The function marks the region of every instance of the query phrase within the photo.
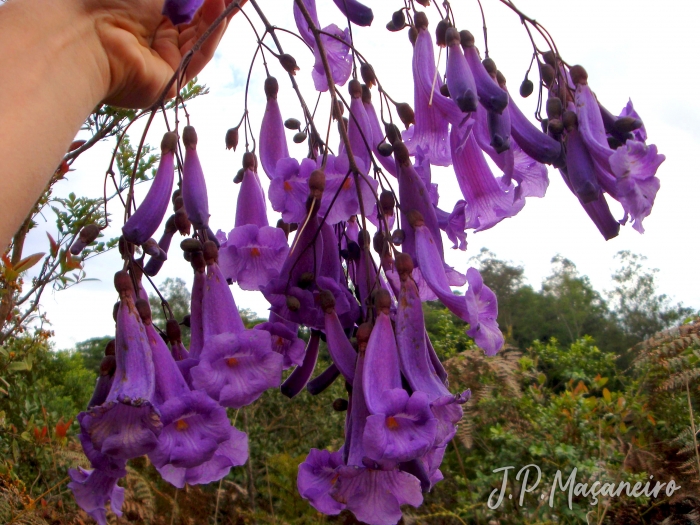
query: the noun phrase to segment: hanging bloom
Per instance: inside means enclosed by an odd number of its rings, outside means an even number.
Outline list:
[[[111,389],[104,403],[89,410],[83,420],[83,425],[95,449],[100,453],[122,459],[129,459],[143,455],[153,450],[156,446],[162,426],[159,412],[152,404],[155,386],[154,370],[150,347],[144,326],[138,315],[133,301],[134,291],[129,273],[122,271],[115,274],[115,285],[120,295],[120,304],[117,315],[116,348],[116,369]]]
[[[510,113],[511,123],[511,132],[514,139],[526,154],[539,163],[561,165],[562,147],[558,141],[547,135],[533,125],[517,106],[509,95],[509,100],[508,109]]]
[[[452,27],[447,30],[446,37],[446,43],[448,47],[448,56],[446,68],[447,84],[451,97],[462,111],[466,113],[471,112],[476,110],[478,101],[476,84],[472,73],[461,46],[459,32]]]
[[[314,508],[325,515],[337,515],[345,508],[344,504],[336,500],[331,494],[339,477],[338,470],[343,463],[341,453],[325,450],[311,449],[305,461],[299,465],[299,470],[297,480],[297,488],[302,498],[307,499]]]
[[[336,86],[341,86],[345,84],[350,76],[352,69],[352,55],[350,46],[351,44],[349,30],[341,30],[335,23],[323,28],[323,32],[333,35],[337,38],[322,34],[321,39],[330,68],[333,80]],[[328,90],[328,84],[322,58],[318,48],[314,46],[315,63],[312,72],[312,77],[317,91],[324,92]]]
[[[296,25],[300,35],[310,48],[314,49],[316,44],[314,36],[308,24],[301,11],[294,1],[293,12]],[[311,18],[316,28],[320,27],[318,20],[315,0],[303,0],[303,3]]]
[[[240,188],[237,200],[236,213],[234,227],[237,227],[251,224],[261,228],[269,225],[267,215],[265,195],[257,173],[251,169],[245,169],[243,179],[240,184]]]
[[[450,134],[453,161],[458,183],[467,204],[465,211],[466,215],[466,227],[481,231],[491,228],[503,219],[516,215],[524,205],[524,201],[515,201],[512,187],[508,193],[499,185],[487,164],[481,152],[471,131],[464,128],[453,127]],[[434,239],[438,242],[434,233],[431,229]]]
[[[371,9],[363,4],[356,0],[333,0],[340,11],[354,24],[360,26],[370,26],[373,20],[373,13]]]
[[[353,384],[357,354],[347,337],[335,310],[335,299],[333,295],[330,291],[325,290],[320,293],[320,303],[324,312],[324,325],[328,350],[331,357],[335,365],[348,383]]]
[[[162,14],[169,18],[173,25],[177,25],[191,22],[195,14],[202,4],[203,4],[204,0],[166,0],[163,6]]]
[[[156,257],[150,257],[144,268],[144,273],[150,277],[157,275],[166,259],[167,255],[174,234],[178,231],[175,222],[175,216],[173,213],[166,222],[164,231],[158,243],[161,253]],[[162,256],[164,253],[165,257]]]
[[[360,192],[367,216],[375,215],[376,205],[375,193],[378,187],[378,181],[359,175],[355,176],[347,171],[347,158],[342,161],[332,155],[328,155],[325,172],[326,176],[326,186],[321,203],[319,214],[325,217],[325,221],[330,225],[349,220],[351,216],[359,214],[361,210],[356,183],[359,184]]]
[[[235,408],[240,408],[253,402],[267,389],[280,385],[284,356],[273,351],[270,333],[263,330],[246,330],[238,333],[229,332],[218,335],[205,342],[199,365],[191,369],[192,382],[195,388],[205,390],[207,394],[223,406]]]
[[[462,200],[458,200],[454,207],[453,211],[449,213],[436,207],[436,213],[440,229],[445,232],[449,240],[453,242],[453,249],[458,249],[465,251],[467,247],[467,243],[466,239],[467,235],[465,231],[466,227],[466,201]]]
[[[625,107],[620,113],[619,118],[632,118],[641,122],[641,118],[637,112],[634,107],[632,102],[630,98]],[[637,127],[631,132],[633,136],[634,140],[646,143],[647,137],[647,133],[645,127],[642,122],[641,126]]]
[[[261,123],[259,144],[260,152],[260,162],[266,174],[271,179],[276,176],[276,167],[278,162],[282,159],[289,157],[282,116],[277,99],[277,95],[279,87],[276,78],[272,77],[266,77],[264,88],[267,97],[267,101],[264,115]]]
[[[196,148],[197,146],[197,135],[195,129],[191,126],[186,126],[183,131],[183,142],[186,150],[184,164],[182,170],[182,195],[184,202],[184,206],[189,220],[196,229],[206,229],[208,225],[209,219],[208,198],[206,184]]]
[[[114,375],[116,368],[116,359],[114,355],[106,355],[102,360],[100,366],[99,374],[93,394],[87,406],[88,409],[100,405],[104,403],[111,389]]]
[[[349,93],[351,97],[350,108],[350,113],[348,117],[348,136],[351,149],[355,162],[360,172],[367,175],[372,165],[372,152],[370,142],[372,139],[372,132],[370,123],[362,99],[362,86],[359,81],[352,79],[349,84]],[[339,150],[339,154],[335,162],[337,170],[347,173],[349,170],[349,158],[348,153],[345,148],[345,144],[341,142]]]
[[[434,55],[432,38],[427,28],[427,16],[416,16],[416,22],[418,29],[418,34],[413,50],[413,61],[415,124],[403,133],[403,139],[410,154],[415,156],[419,150],[433,165],[446,166],[451,165],[450,147],[448,137],[448,121],[438,108],[438,104],[433,103],[436,98],[443,97],[440,90],[443,84],[440,75],[436,75],[436,67]],[[431,86],[427,91],[424,86]]]
[[[223,333],[238,333],[243,331],[245,327],[240,317],[234,298],[218,263],[218,250],[213,241],[206,241],[203,254],[206,264],[206,282],[202,299],[202,326],[203,340],[204,346],[210,338]]]
[[[280,160],[275,174],[275,178],[271,181],[268,194],[272,209],[282,214],[282,219],[287,223],[303,223],[307,213],[306,208],[306,202],[308,194],[308,182],[311,172],[317,169],[317,163],[311,159],[303,159],[300,165],[295,159],[289,157]]]
[[[111,510],[118,518],[122,516],[122,507],[124,500],[124,489],[117,485],[118,478],[110,476],[98,469],[88,470],[78,466],[78,470],[69,468],[68,473],[71,480],[67,487],[73,492],[77,505],[90,515],[100,525],[107,525],[106,512],[106,506],[109,501]]]
[[[307,384],[311,377],[315,368],[318,356],[320,340],[320,331],[313,331],[306,348],[302,364],[296,367],[283,383],[280,388],[281,393],[290,398],[294,397],[302,391]]]
[[[371,101],[371,93],[369,88],[365,89],[363,86],[363,94],[362,98],[371,131],[371,137],[370,144],[375,157],[386,171],[396,177],[396,167],[394,159],[390,156],[386,157],[379,152],[378,147],[384,140],[385,133],[382,131],[376,111]]]
[[[174,155],[177,148],[177,135],[173,132],[169,132],[164,135],[161,145],[161,159],[152,184],[144,200],[123,226],[122,231],[126,239],[130,242],[140,245],[152,237],[162,221],[168,208],[170,200],[174,178]]]
[[[304,360],[305,350],[305,345],[303,340],[297,337],[296,332],[279,322],[265,322],[255,326],[253,330],[264,330],[270,333],[271,337],[271,349],[279,354],[283,356],[283,368],[286,369],[296,365],[301,365]]]
[[[501,88],[498,84],[491,76],[480,59],[476,48],[474,45],[474,36],[468,31],[462,31],[459,34],[465,58],[473,75],[480,104],[489,111],[499,115],[503,113],[509,102],[508,93]]]

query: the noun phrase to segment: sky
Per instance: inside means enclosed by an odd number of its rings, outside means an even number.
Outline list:
[[[627,224],[616,238],[606,243],[555,170],[549,169],[550,184],[545,199],[529,199],[520,213],[487,231],[468,234],[468,251],[449,250],[446,261],[464,273],[482,248],[488,248],[501,259],[524,267],[528,282],[537,289],[551,270],[550,260],[558,253],[574,262],[581,274],[587,275],[596,289],[604,292],[613,286],[609,278],[618,265],[614,254],[625,249],[646,257],[649,268],[658,268],[657,280],[660,292],[700,310],[700,288],[694,280],[700,250],[696,238],[700,184],[696,159],[700,149],[700,101],[691,94],[699,79],[695,50],[700,49],[700,35],[693,25],[700,8],[689,2],[638,0],[521,0],[517,6],[548,29],[566,63],[583,65],[589,73],[589,84],[605,107],[617,113],[631,98],[647,129],[649,140],[666,157],[657,174],[662,184],[651,215],[643,221],[646,231],[642,236]],[[237,124],[243,112],[246,77],[255,46],[253,31],[242,16],[235,16],[212,61],[198,78],[211,92],[188,104],[188,110],[199,137],[198,150],[208,185],[212,229],[228,232],[233,226],[238,187],[231,181],[240,167],[245,144],[243,136],[236,152],[224,149],[225,130]],[[87,276],[98,279],[61,292],[46,291],[41,305],[52,325],[56,349],[71,348],[78,341],[113,333],[112,307],[117,298],[112,285],[112,274],[121,267],[118,253],[112,252],[86,263]],[[383,27],[403,2],[386,0],[370,2],[376,16],[372,28],[352,28],[355,45],[374,67],[383,86],[394,100],[412,103],[411,52],[406,30],[393,34]],[[517,93],[533,51],[518,16],[497,0],[482,0],[488,29],[489,53],[505,76],[516,104],[534,120],[535,96],[523,100]],[[113,142],[103,142],[81,156],[58,193],[100,194]],[[313,108],[317,95],[309,78],[314,59],[294,36],[279,33],[285,52],[293,54],[301,68],[296,75],[308,104]],[[482,23],[476,0],[461,0],[452,4],[459,29],[469,29],[476,37],[476,45],[483,51]],[[270,71],[280,82],[279,100],[284,118],[301,118],[301,109],[286,75],[274,58],[267,54]],[[259,59],[253,67],[247,101],[256,136],[264,108],[264,69]],[[433,181],[439,183],[440,207],[449,211],[461,196],[451,168],[433,169]],[[294,30],[291,0],[259,0],[272,24]],[[191,284],[193,273],[174,242],[170,258],[154,281],[159,284],[167,277],[179,277]],[[264,315],[268,305],[260,293],[242,292],[235,284],[232,288],[237,305]],[[331,0],[317,0],[320,23],[346,25]],[[48,250],[45,233],[53,227],[50,222],[40,225],[29,238],[25,253]],[[158,117],[149,131],[147,142],[157,147],[166,128]],[[325,126],[328,116],[327,94],[318,105],[318,122]],[[288,135],[292,155],[302,159],[306,147],[293,145]],[[107,235],[118,236],[120,209]],[[428,11],[431,32],[439,19],[433,7]],[[622,208],[612,200],[613,215],[622,218]],[[135,127],[131,142],[136,142],[143,128]],[[245,8],[260,30],[254,10]],[[269,208],[271,225],[279,218]],[[265,190],[269,180],[260,171]],[[137,194],[137,200],[144,196],[145,186]]]

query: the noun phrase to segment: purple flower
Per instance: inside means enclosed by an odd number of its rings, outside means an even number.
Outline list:
[[[356,0],[333,0],[340,11],[354,24],[360,26],[370,26],[373,20],[373,13],[371,9],[363,4]]]
[[[465,298],[470,320],[470,328],[466,333],[474,339],[477,345],[484,350],[487,356],[494,356],[503,345],[503,336],[498,327],[497,320],[498,310],[497,299],[493,291],[483,284],[483,280],[479,272],[474,268],[470,268],[467,272],[467,278],[469,285]]]
[[[83,426],[97,452],[122,459],[129,459],[146,454],[155,449],[162,426],[159,412],[152,404],[155,387],[154,369],[150,346],[145,328],[136,310],[133,300],[133,289],[129,275],[125,272],[118,272],[115,279],[120,295],[120,304],[117,315],[116,348],[115,347],[116,369],[112,387],[104,404],[91,408],[83,419]]]
[[[439,74],[436,78],[436,67],[431,36],[426,28],[421,28],[414,46],[413,61],[415,124],[402,134],[405,143],[411,155],[416,155],[420,148],[431,164],[443,166],[451,166],[450,147],[448,136],[448,121],[440,110],[438,104],[434,103],[436,98],[444,98],[439,89],[443,84]],[[446,99],[442,104],[453,103]]]
[[[85,420],[88,413],[82,412],[76,417],[80,426],[80,432],[79,437],[83,451],[93,468],[100,471],[104,474],[114,478],[120,478],[126,476],[126,460],[116,458],[103,454],[95,449],[90,437],[86,429]]]
[[[215,259],[208,259],[205,287],[202,296],[202,326],[203,340],[204,346],[210,338],[223,333],[241,333],[245,328],[237,309],[232,293],[220,268]]]
[[[323,31],[341,39],[340,40],[324,34],[321,37],[333,79],[335,85],[340,86],[344,85],[350,76],[352,69],[352,55],[350,47],[351,42],[348,30],[341,30],[335,23],[323,28]],[[324,92],[328,90],[328,83],[320,52],[314,45],[315,64],[311,74],[317,91]]]
[[[279,276],[283,264],[288,254],[289,249],[284,231],[278,228],[268,226],[260,227],[253,224],[235,227],[229,234],[228,239],[221,246],[219,254],[219,263],[222,273],[225,278],[237,283],[244,290],[258,290],[264,285]]]
[[[294,4],[293,10],[295,22],[300,35],[310,48],[314,49],[316,44],[314,36],[300,9],[299,9],[295,1]],[[303,3],[311,18],[316,28],[320,27],[317,15],[315,0],[304,0]]]
[[[195,14],[202,4],[203,4],[204,0],[166,0],[163,6],[162,14],[168,17],[174,25],[177,25],[191,22]]]
[[[189,357],[193,359],[198,359],[204,343],[204,335],[202,321],[202,315],[203,299],[205,291],[207,278],[206,277],[205,268],[195,268],[194,277],[191,295],[190,316],[190,338]]]
[[[193,226],[197,229],[207,229],[209,218],[208,199],[205,179],[196,148],[197,144],[197,134],[192,126],[185,126],[183,133],[183,141],[186,150],[184,163],[182,170],[182,195],[186,212],[189,219]]]
[[[269,225],[267,216],[265,195],[258,177],[258,174],[248,168],[244,173],[237,199],[236,214],[234,227],[242,226],[252,224],[261,228]]]
[[[588,203],[597,200],[601,190],[596,177],[595,167],[588,150],[578,130],[575,127],[568,130],[566,138],[567,152],[567,175],[568,181],[572,190],[582,203]]]
[[[338,166],[343,164],[340,158],[329,155],[327,159],[326,172],[326,188],[323,194],[319,215],[324,216],[327,223],[332,225],[340,222],[349,220],[351,216],[360,214],[360,206],[356,181],[358,182],[362,199],[367,216],[372,215],[376,209],[376,203],[375,194],[379,185],[376,180],[358,175],[356,179],[352,173],[348,174],[348,170]],[[336,195],[335,201],[331,208],[331,203]],[[344,162],[347,166],[347,158]]]
[[[333,300],[332,305],[326,304],[324,308],[326,341],[329,353],[334,363],[347,382],[353,384],[357,356],[356,352],[346,335],[334,308],[335,302]]]
[[[483,107],[489,111],[499,115],[503,113],[509,102],[508,93],[501,88],[488,72],[479,58],[476,47],[473,44],[463,49],[465,57],[473,75],[478,95],[479,101]]]
[[[121,510],[124,500],[124,489],[117,485],[118,478],[110,476],[97,469],[89,470],[81,468],[68,470],[71,480],[67,487],[73,492],[77,505],[86,512],[101,525],[107,525],[106,512],[106,506],[109,501],[111,510],[119,517],[123,516]]]
[[[267,96],[267,101],[264,115],[261,123],[259,144],[260,150],[260,162],[265,172],[270,179],[275,178],[277,164],[281,159],[288,158],[289,154],[285,134],[285,130],[281,113],[277,99],[277,81],[272,77],[268,77],[265,84]]]
[[[278,322],[268,322],[255,325],[254,330],[264,330],[270,333],[271,337],[271,349],[284,357],[283,366],[285,370],[296,365],[301,365],[304,360],[305,350],[305,344],[303,340],[298,338],[296,333],[282,323]]]
[[[423,501],[420,482],[415,476],[395,469],[389,470],[377,470],[364,467],[347,466],[339,468],[339,476],[334,498],[345,505],[347,509],[351,511],[359,521],[372,525],[394,525],[402,518],[400,506],[407,504],[417,508]]]
[[[158,274],[163,264],[167,259],[167,255],[173,237],[177,230],[175,223],[175,215],[171,215],[169,219],[166,222],[164,231],[158,243],[161,252],[158,257],[150,257],[149,260],[144,267],[144,273],[149,276],[154,276]],[[162,257],[164,253],[166,257]]]
[[[358,81],[353,81],[350,85],[351,98],[350,107],[350,113],[348,116],[348,136],[351,149],[357,166],[360,172],[367,175],[372,165],[372,152],[371,148],[372,132],[370,121],[361,98],[355,89],[361,92]],[[348,154],[343,143],[341,142],[338,156],[335,160],[335,170],[343,174],[349,173],[349,163]]]
[[[482,231],[492,227],[505,218],[511,217],[517,214],[525,204],[523,200],[515,201],[513,191],[505,192],[493,175],[481,151],[476,142],[474,135],[468,126],[461,128],[453,127],[450,134],[454,167],[458,183],[467,204],[465,211],[466,215],[466,228],[473,228],[477,231]],[[432,231],[434,239],[436,234]]]
[[[463,51],[461,45],[458,31],[451,27],[447,32],[446,41],[448,48],[448,55],[446,67],[447,85],[450,93],[450,97],[454,100],[459,108],[465,113],[475,111],[478,103],[476,82]]]
[[[128,241],[139,245],[143,244],[154,235],[164,217],[169,205],[174,178],[174,153],[177,146],[177,134],[170,132],[165,134],[161,146],[161,159],[152,184],[144,200],[123,226],[122,231]]]
[[[208,461],[192,468],[178,468],[171,465],[165,465],[157,469],[163,478],[177,488],[183,488],[186,483],[190,485],[205,484],[218,481],[227,475],[232,467],[243,465],[248,460],[248,439],[246,434],[230,425],[228,439],[220,444],[212,458]]]
[[[630,117],[642,121],[639,115],[634,108],[631,100],[631,98],[623,109],[619,116],[621,118],[626,117]],[[644,125],[643,125],[631,132],[633,133],[634,140],[641,142],[646,142],[647,138],[647,133]]]
[[[562,152],[561,144],[556,140],[545,134],[531,123],[513,101],[511,96],[509,98],[508,109],[510,113],[511,123],[511,132],[514,139],[526,154],[531,158],[540,163],[551,164],[555,163],[561,164],[560,160]]]
[[[302,498],[307,499],[314,508],[325,515],[338,515],[346,506],[333,498],[331,494],[339,477],[338,468],[343,465],[341,452],[330,452],[326,450],[311,449],[306,459],[299,466],[297,481],[297,488]]]
[[[98,376],[93,394],[88,404],[87,408],[89,409],[93,407],[104,403],[111,389],[114,375],[116,368],[116,358],[112,355],[107,355],[102,360],[100,366],[100,371]]]
[[[271,335],[263,330],[247,330],[238,333],[222,333],[205,342],[199,365],[191,370],[192,381],[195,388],[205,390],[209,396],[218,401],[222,406],[240,408],[254,402],[266,389],[275,387],[280,384],[283,365],[283,356],[271,350]]]
[[[363,102],[370,126],[371,132],[371,138],[370,143],[375,157],[386,171],[396,177],[396,166],[393,157],[385,157],[378,152],[378,145],[383,142],[385,133],[383,132],[375,109],[370,99],[363,92]],[[366,94],[370,94],[370,90],[366,90]]]
[[[467,250],[467,243],[466,239],[467,235],[465,231],[466,227],[466,201],[462,200],[458,200],[454,207],[453,211],[449,213],[436,207],[436,213],[440,229],[444,231],[453,243],[453,249],[459,249],[463,251]]]
[[[665,156],[657,153],[656,145],[649,145],[633,140],[628,140],[625,144],[616,150],[610,157],[610,165],[617,178],[617,195],[626,213],[630,215],[633,221],[633,227],[641,233],[645,232],[642,223],[643,219],[650,214],[656,194],[660,186],[659,179],[654,176],[661,163],[665,160]]]
[[[300,164],[295,159],[287,157],[280,160],[276,169],[275,176],[271,182],[268,194],[271,205],[274,210],[282,214],[282,219],[287,223],[303,223],[306,216],[306,201],[308,194],[308,180],[311,172],[317,168],[316,162],[311,159],[304,159]]]

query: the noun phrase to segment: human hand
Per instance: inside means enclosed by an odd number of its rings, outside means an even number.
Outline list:
[[[226,7],[236,0],[205,0],[192,22],[175,26],[162,14],[163,0],[80,0],[85,13],[94,23],[95,32],[102,49],[96,50],[107,67],[102,67],[105,84],[108,88],[103,102],[120,107],[145,108],[156,102],[165,89],[182,59]],[[239,9],[234,9],[193,56],[186,70],[185,81],[189,80],[199,73],[212,57],[230,19]],[[166,97],[172,98],[176,93],[176,86],[172,85]]]

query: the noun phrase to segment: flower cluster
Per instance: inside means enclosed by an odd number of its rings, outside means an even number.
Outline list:
[[[251,404],[267,389],[279,387],[282,395],[317,394],[341,377],[349,395],[333,408],[346,411],[345,444],[337,451],[313,449],[299,468],[298,491],[316,510],[332,516],[346,510],[371,525],[390,525],[401,520],[401,505],[420,506],[424,493],[441,480],[440,463],[471,392],[450,392],[446,373],[426,332],[421,302],[437,299],[468,325],[467,333],[488,357],[497,354],[505,341],[497,325],[498,301],[474,267],[463,273],[446,264],[443,232],[457,250],[466,250],[467,230],[484,231],[521,212],[528,197],[544,197],[549,183],[546,164],[556,167],[606,240],[616,236],[628,218],[640,233],[660,185],[654,173],[665,158],[646,142],[646,132],[630,101],[618,118],[597,102],[582,66],[569,67],[555,52],[534,52],[546,114],[541,131],[518,109],[492,59],[482,59],[470,31],[458,31],[450,9],[436,26],[434,42],[426,12],[402,6],[386,27],[395,33],[407,27],[412,49],[413,106],[393,101],[351,38],[352,32],[333,24],[320,27],[314,0],[293,0],[293,10],[298,32],[313,54],[312,80],[317,91],[329,97],[340,140],[333,153],[303,99],[304,121],[283,118],[278,100],[279,82],[268,73],[264,86],[266,105],[261,121],[257,155],[247,147],[234,182],[240,185],[233,229],[212,231],[206,181],[197,151],[197,134],[190,125],[182,130],[183,159],[175,131],[164,135],[159,169],[145,199],[124,224],[120,247],[125,269],[117,273],[116,340],[107,350],[91,404],[80,416],[81,442],[94,470],[71,471],[71,487],[80,506],[104,525],[107,502],[118,515],[125,492],[117,485],[128,460],[146,454],[165,480],[177,487],[216,481],[247,460],[247,436],[232,426],[225,410]],[[186,237],[180,245],[194,272],[190,314],[182,321],[192,333],[189,349],[182,344],[178,320],[170,318],[163,329],[154,326],[141,277],[157,275],[167,258],[171,242],[176,232]],[[268,321],[248,329],[240,317],[229,285],[235,282],[244,290],[260,291],[270,304]],[[442,207],[432,167],[450,167],[462,196],[451,209]],[[373,10],[355,0],[334,0],[348,24],[371,25]],[[167,0],[163,11],[174,24],[189,22],[202,0]],[[294,143],[309,145],[304,159],[290,155],[285,130],[295,130]],[[323,339],[333,365],[313,378]],[[277,44],[280,66],[292,77],[301,69]],[[620,202],[626,215],[619,221],[612,216],[605,194]],[[152,238],[172,204],[173,209],[159,242]],[[225,135],[228,148],[238,147],[237,126]],[[520,94],[530,96],[535,86],[525,77]],[[246,138],[251,127],[247,109],[242,119]],[[276,227],[269,224],[270,209],[280,215]],[[309,329],[308,342],[297,337],[302,326]],[[173,192],[176,165],[181,167],[178,188]],[[466,286],[464,295],[453,294],[451,286]],[[347,102],[337,87],[347,85]],[[487,158],[503,173],[494,173]]]

